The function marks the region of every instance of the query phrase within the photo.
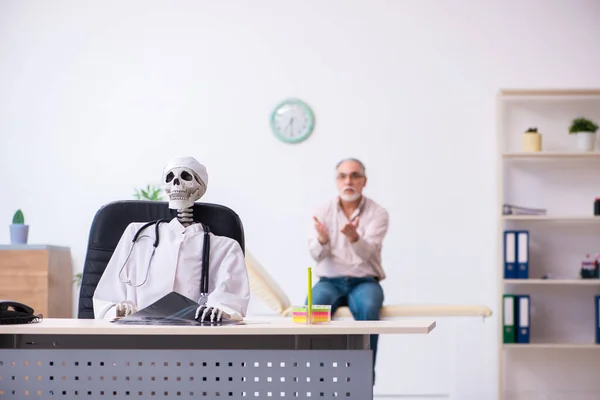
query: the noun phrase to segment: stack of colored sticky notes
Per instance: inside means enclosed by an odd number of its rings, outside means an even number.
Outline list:
[[[296,306],[292,307],[292,314],[293,322],[305,324],[310,323],[326,323],[331,321],[331,306],[327,305],[312,305],[312,321],[309,322],[308,311],[308,306]]]

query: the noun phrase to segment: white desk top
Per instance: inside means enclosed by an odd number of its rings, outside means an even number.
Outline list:
[[[266,319],[247,319],[244,325],[205,326],[175,326],[153,325],[117,325],[106,320],[86,319],[61,319],[45,318],[42,322],[33,324],[5,325],[0,325],[0,335],[7,334],[69,334],[86,335],[91,334],[114,335],[255,335],[306,335],[371,334],[427,334],[433,330],[436,325],[435,321],[430,319],[422,320],[409,319],[405,320],[378,321],[333,321],[327,324],[313,325],[305,325],[294,323],[289,319],[278,320]]]

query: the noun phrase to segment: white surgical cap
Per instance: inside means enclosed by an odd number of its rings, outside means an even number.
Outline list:
[[[168,172],[174,168],[181,167],[185,167],[191,169],[203,183],[205,192],[207,190],[208,180],[208,176],[206,167],[198,162],[195,158],[191,157],[177,157],[171,159],[165,166],[163,172],[163,182]]]

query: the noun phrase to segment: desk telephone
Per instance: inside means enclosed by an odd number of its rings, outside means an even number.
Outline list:
[[[41,314],[35,315],[32,308],[24,304],[14,301],[0,299],[0,325],[5,324],[23,324],[40,322],[43,318]]]

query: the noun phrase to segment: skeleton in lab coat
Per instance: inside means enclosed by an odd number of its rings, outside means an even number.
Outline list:
[[[206,193],[208,177],[205,167],[190,156],[171,160],[164,168],[162,181],[169,198],[169,208],[178,210],[178,217],[157,225],[151,225],[137,233],[146,223],[131,223],[124,232],[97,286],[93,299],[95,318],[105,318],[124,317],[146,307],[171,292],[177,292],[199,303],[195,318],[200,321],[242,320],[246,313],[250,295],[248,276],[241,247],[236,240],[210,233],[208,295],[202,296],[200,283],[203,265],[204,224],[193,222],[192,205]]]

